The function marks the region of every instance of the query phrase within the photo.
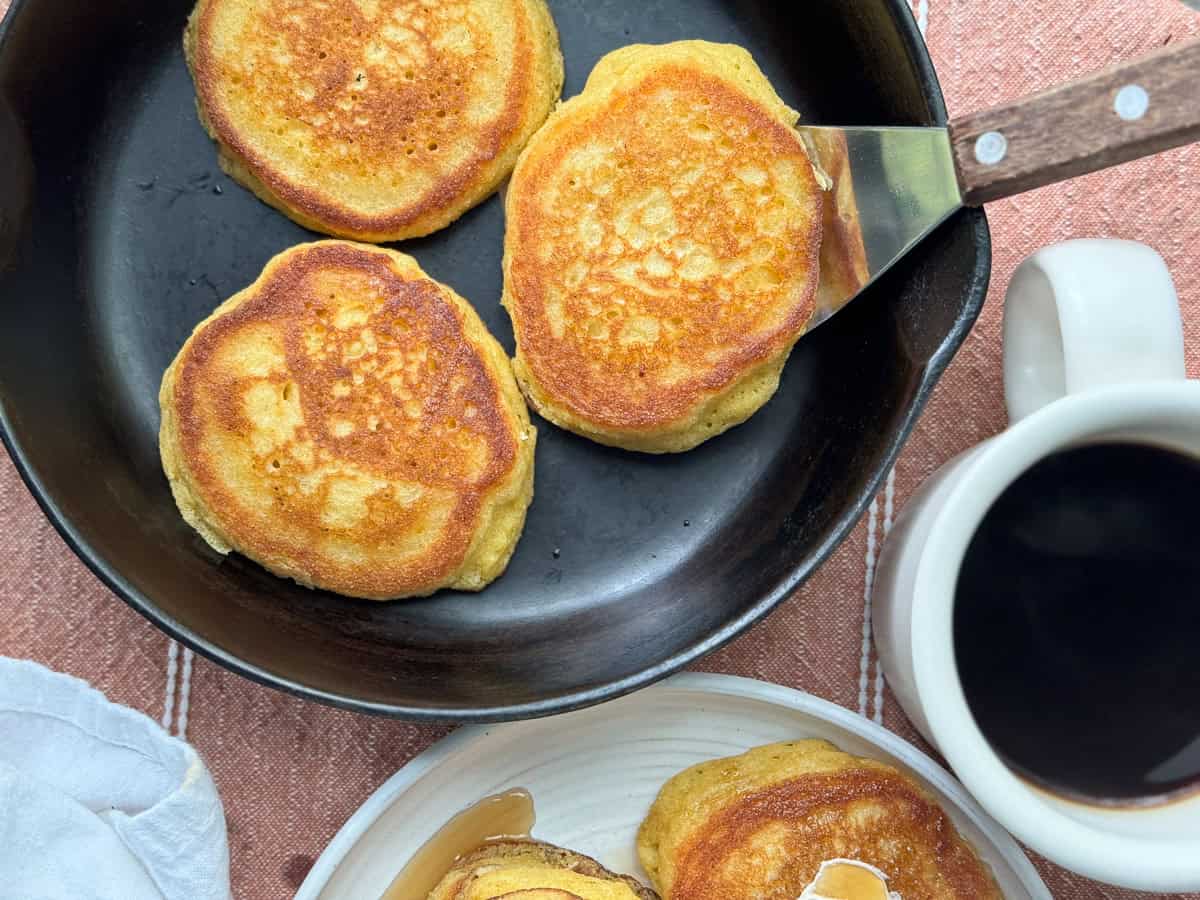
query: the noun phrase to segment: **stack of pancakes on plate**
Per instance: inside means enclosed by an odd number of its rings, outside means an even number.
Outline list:
[[[460,859],[429,895],[429,900],[489,900],[502,897],[508,900],[657,900],[657,895],[631,877],[612,873],[590,858],[578,853],[538,841],[503,840],[489,843]]]
[[[749,896],[763,900],[796,900],[817,877],[823,863],[837,859],[862,864],[886,875],[886,889],[907,900],[1003,900],[988,868],[958,833],[942,809],[914,779],[884,762],[852,756],[819,739],[760,746],[739,756],[698,764],[676,775],[664,785],[640,829],[637,842],[639,858],[664,900],[715,900]]]
[[[686,900],[1003,900],[991,871],[957,831],[948,816],[916,780],[885,762],[849,755],[824,740],[810,739],[755,747],[742,755],[702,762],[672,777],[664,784],[639,829],[636,842],[638,856],[657,893],[628,876],[611,873],[589,857],[537,841],[499,839],[461,857],[429,895],[432,900]]]

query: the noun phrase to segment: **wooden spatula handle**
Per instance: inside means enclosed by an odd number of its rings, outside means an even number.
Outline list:
[[[1200,139],[1200,40],[1184,44],[1165,47],[1137,61],[1117,65],[1081,79],[1007,105],[963,116],[950,122],[950,134],[964,202],[970,206],[1013,195]]]

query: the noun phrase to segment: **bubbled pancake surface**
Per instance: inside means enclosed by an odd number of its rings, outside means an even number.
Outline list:
[[[846,754],[824,740],[806,740],[758,747],[742,755],[699,764],[676,775],[663,787],[638,833],[639,859],[665,900],[724,900],[735,897],[755,897],[761,900],[795,900],[816,875],[822,860],[850,858],[876,866],[888,877],[888,888],[908,900],[1002,900],[992,875],[932,798],[912,779],[888,764]]]
[[[162,462],[183,515],[217,551],[237,550],[280,575],[346,595],[377,599],[425,595],[445,586],[476,591],[502,572],[521,532],[532,491],[535,434],[503,351],[464,300],[423,273],[411,256],[337,240],[295,246],[272,259],[255,282],[225,303],[196,328],[164,376],[160,397],[163,418],[160,439]]]
[[[334,235],[378,242],[419,236],[441,228],[491,193],[509,172],[529,135],[542,123],[560,94],[563,72],[556,30],[543,0],[199,0],[185,34],[185,51],[194,77],[201,120],[220,148],[222,166],[236,179],[304,226]]]
[[[528,840],[502,840],[489,843],[460,859],[430,894],[429,900],[492,900],[503,896],[512,900],[658,900],[657,894],[630,877],[613,873],[583,854],[538,841]]]
[[[512,317],[517,344],[516,375],[532,405],[554,423],[604,443],[655,452],[684,450],[746,419],[774,393],[785,358],[813,311],[821,233],[821,192],[804,146],[792,127],[797,115],[780,100],[745,49],[686,40],[661,46],[634,45],[611,53],[597,64],[581,94],[561,105],[526,147],[507,192],[504,302]]]

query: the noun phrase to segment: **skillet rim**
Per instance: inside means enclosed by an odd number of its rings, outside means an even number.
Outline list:
[[[836,521],[828,538],[794,568],[776,588],[759,597],[750,608],[703,638],[660,661],[626,677],[527,702],[467,708],[450,706],[409,706],[366,700],[311,687],[254,665],[212,643],[170,617],[117,570],[95,554],[88,543],[48,495],[32,461],[17,442],[4,398],[0,395],[0,437],[20,477],[42,511],[69,548],[109,590],[170,637],[225,668],[256,683],[329,706],[350,711],[417,722],[488,723],[537,718],[575,710],[614,699],[666,678],[732,641],[789,598],[830,557],[862,517],[913,430],[935,386],[978,318],[987,294],[991,268],[991,240],[986,216],[981,208],[963,208],[948,221],[967,220],[976,250],[976,263],[964,301],[948,334],[926,365],[910,408],[885,448],[882,462],[858,502],[848,507]],[[917,72],[922,93],[933,114],[928,124],[946,125],[948,113],[932,61],[913,14],[905,0],[883,0],[890,9],[908,57]],[[37,0],[14,0],[0,24],[0,59],[14,24]]]

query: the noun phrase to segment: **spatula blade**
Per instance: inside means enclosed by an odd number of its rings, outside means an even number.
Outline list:
[[[799,126],[800,132],[817,164],[832,180],[825,208],[825,241],[840,241],[840,278],[823,272],[817,307],[808,325],[809,330],[832,316],[945,219],[963,205],[947,130],[939,127],[855,127],[847,128]],[[832,258],[822,254],[823,263]]]

